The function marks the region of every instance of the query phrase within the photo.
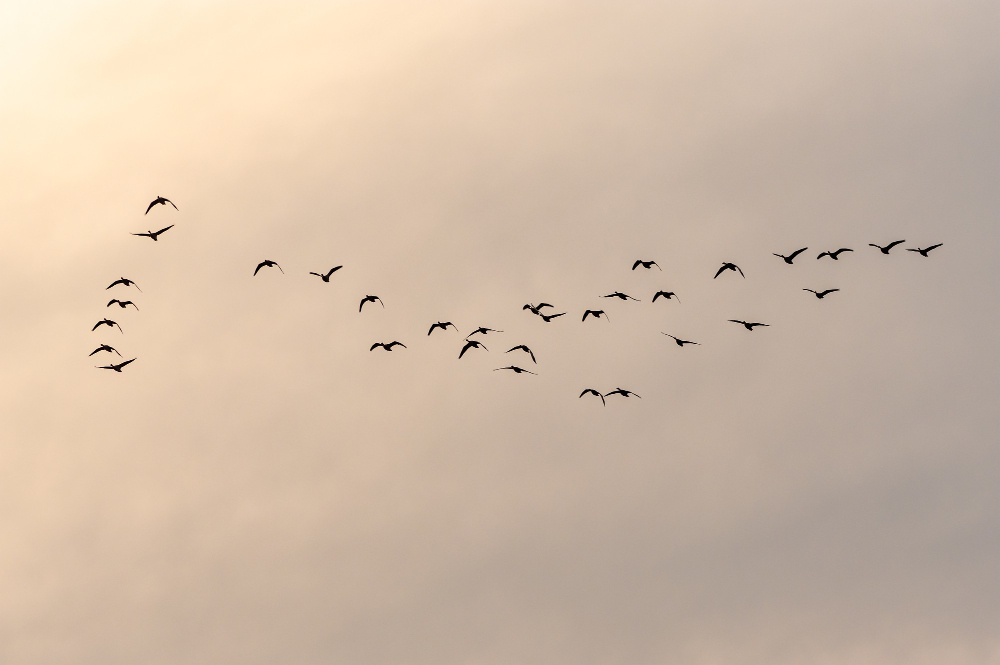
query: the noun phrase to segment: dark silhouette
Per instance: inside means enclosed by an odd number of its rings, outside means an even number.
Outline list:
[[[907,251],[919,253],[922,257],[928,257],[928,253],[933,250],[943,245],[943,243],[939,243],[922,249],[918,248],[914,249],[908,247]]]
[[[773,255],[782,259],[785,263],[790,265],[793,264],[793,260],[800,254],[808,249],[808,247],[804,247],[798,250],[787,256],[775,253]]]
[[[849,248],[841,248],[832,252],[828,251],[821,252],[817,257],[817,259],[821,259],[822,257],[827,256],[835,260],[839,260],[839,255],[844,252],[853,252],[853,250]]]
[[[633,265],[632,268],[633,271],[641,265],[644,269],[651,269],[651,267],[655,265],[658,269],[662,271],[662,269],[654,260],[646,261],[640,260],[636,260]]]
[[[505,353],[509,353],[518,350],[528,353],[533,363],[538,364],[533,353],[530,348],[523,344],[511,348]]]
[[[621,395],[626,398],[632,396],[640,398],[642,397],[633,392],[619,388],[615,390],[605,394],[604,397],[617,394]]]
[[[629,300],[638,301],[640,300],[625,294],[617,291],[610,294],[602,296],[600,297],[607,298],[617,298],[624,301]]]
[[[173,202],[166,198],[161,196],[159,196],[150,203],[146,210],[144,214],[148,214],[149,210],[157,204],[164,205],[168,203],[176,209],[178,208]]]
[[[432,324],[428,331],[427,335],[429,336],[434,330],[439,328],[443,331],[445,331],[449,325],[457,331],[458,331],[457,327],[453,323],[449,321],[450,322],[439,322]]]
[[[560,317],[566,314],[566,312],[562,312],[564,313],[559,313],[548,315],[543,314],[539,314],[543,320],[547,323],[551,321],[552,319]]]
[[[737,271],[741,276],[745,278],[745,276],[740,268],[736,264],[729,262],[724,262],[713,278],[714,279],[727,270]]]
[[[135,358],[116,364],[110,364],[106,366],[95,366],[96,368],[113,370],[113,371],[121,373],[123,368],[137,359]]]
[[[512,365],[507,367],[497,368],[492,371],[511,370],[518,374],[523,373],[528,373],[534,375],[538,375],[535,373],[524,369],[517,366]]]
[[[748,322],[740,320],[728,320],[736,323],[743,325],[747,330],[752,331],[754,327],[760,326],[769,327],[769,324],[767,324],[756,322]]]
[[[370,348],[370,352],[371,351],[378,347],[382,347],[386,351],[391,351],[396,346],[402,346],[403,348],[407,348],[406,345],[398,341],[393,341],[389,343],[381,343],[381,342],[373,344]]]
[[[699,343],[691,341],[683,340],[667,333],[660,333],[672,338],[678,346],[682,347],[686,344],[691,344],[700,345]]]
[[[92,332],[102,325],[106,325],[109,327],[118,327],[120,332],[123,332],[119,324],[112,320],[105,318],[96,323],[93,327]]]
[[[105,351],[110,352],[114,352],[120,356],[122,355],[115,348],[110,346],[106,344],[102,344],[88,355],[92,356],[99,352]]]
[[[587,389],[583,390],[578,397],[581,398],[587,394],[592,394],[600,398],[602,402],[602,404],[606,406],[606,402],[603,394],[593,389]]]
[[[552,307],[554,306],[548,303],[543,302],[538,304],[539,305],[525,304],[522,308],[522,310],[528,310],[537,315],[541,315],[540,310],[546,307]]]
[[[138,310],[138,307],[130,300],[126,300],[124,301],[116,299],[112,299],[107,303],[106,307],[110,307],[111,305],[116,304],[123,309],[130,305]]]
[[[481,334],[485,335],[491,332],[497,332],[501,333],[504,331],[484,327],[480,327],[470,333],[466,338],[467,339],[473,335],[477,334]]]
[[[813,293],[818,299],[822,299],[830,293],[839,291],[841,289],[828,289],[821,292],[806,288],[802,290]]]
[[[661,296],[668,300],[672,298],[676,298],[679,303],[679,298],[675,292],[665,291],[657,291],[652,298],[652,302],[655,302],[657,298]]]
[[[124,277],[122,277],[116,280],[105,289],[107,290],[117,285],[120,284],[127,286],[135,286],[141,293],[141,290],[134,281],[131,280]]]
[[[283,275],[283,270],[278,263],[272,260],[266,259],[261,262],[257,265],[253,274],[255,277],[261,268],[266,267],[278,267]]]
[[[384,304],[378,296],[366,295],[361,301],[359,305],[359,313],[361,312],[364,305],[369,302],[373,302],[378,301],[384,309]]]
[[[888,255],[890,250],[897,245],[905,242],[905,240],[899,240],[890,243],[884,247],[873,243],[869,243],[869,246],[875,247],[879,249],[882,253]]]
[[[604,310],[592,310],[588,309],[583,313],[582,321],[585,321],[589,314],[595,318],[599,318],[603,316],[608,320],[610,319]]]
[[[459,358],[460,360],[465,353],[465,352],[471,348],[481,348],[487,351],[489,350],[480,342],[476,340],[467,340],[460,353]]]
[[[332,274],[343,267],[341,264],[332,268],[325,274],[310,271],[310,275],[315,275],[321,278],[323,282],[329,282]]]
[[[175,225],[171,225],[154,232],[150,231],[142,233],[132,233],[132,235],[137,236],[149,237],[154,241],[158,241],[158,236],[162,234],[173,227]]]

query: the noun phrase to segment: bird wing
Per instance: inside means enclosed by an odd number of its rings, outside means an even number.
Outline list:
[[[97,353],[105,349],[102,348],[104,347],[99,347],[93,351],[89,354],[88,353],[88,357],[92,356]]]
[[[122,368],[135,361],[137,359],[135,358],[123,362],[118,365],[119,368]]]
[[[803,288],[803,291],[811,292],[815,294],[817,292],[815,291],[807,288]]]
[[[438,324],[434,323],[436,324],[432,324],[429,329],[427,335],[429,336],[438,325]]]
[[[746,325],[748,324],[744,321],[740,320],[727,320],[729,321],[738,323],[742,325]]]
[[[321,277],[322,278],[325,276],[319,273],[310,271],[309,274]]]
[[[546,307],[553,307],[553,305],[545,302],[540,302],[535,308],[540,309]]]
[[[771,253],[775,256],[779,258],[785,259],[788,258],[780,254],[775,253]]]
[[[821,259],[824,256],[833,256],[833,254],[828,251],[825,251],[820,253],[817,257],[817,259]]]
[[[283,270],[279,264],[275,263],[274,265],[277,267],[279,267],[279,272],[280,270],[283,274]]]
[[[588,315],[592,313],[592,311],[590,310],[586,310],[583,315],[582,320],[583,321],[585,321]]]
[[[740,273],[741,277],[744,277],[745,279],[745,276],[743,272],[739,266],[735,266],[737,271]]]
[[[662,271],[662,268],[654,261],[652,261],[651,264],[656,266],[658,269],[658,270]]]
[[[722,272],[726,270],[726,267],[722,265],[713,278],[714,279],[718,277]]]
[[[531,358],[533,362],[533,363],[537,364],[537,361],[533,353],[530,349],[526,348],[525,349]]]
[[[790,260],[793,259],[800,254],[808,249],[808,247],[804,247],[794,252],[788,257]]]
[[[380,343],[375,343],[370,347],[370,351],[373,351],[375,347],[383,346],[384,348],[384,344]]]
[[[157,204],[157,201],[155,200],[148,205],[147,209],[144,214],[148,214],[149,211],[153,206]]]
[[[636,260],[632,267],[633,272],[642,262],[641,260]]]
[[[905,242],[905,240],[897,240],[899,241],[894,241],[887,245],[886,248],[888,250],[897,245]]]
[[[841,289],[837,288],[833,288],[835,289],[829,289],[824,291],[823,294],[825,295],[833,292],[837,292]]]
[[[460,352],[459,359],[463,356],[466,351],[474,345],[470,343],[465,344]]]
[[[875,247],[881,250],[885,248],[873,243],[869,243],[869,246]]]
[[[943,243],[937,243],[939,244],[932,245],[924,249],[924,252],[928,252],[939,247],[943,245]]]
[[[168,199],[162,199],[168,203],[169,203],[176,209],[174,210],[178,210],[177,206],[170,200]]]
[[[171,225],[161,229],[153,234],[152,235],[158,236],[171,228],[175,225]]]
[[[144,232],[142,233],[131,233],[132,235],[137,236],[153,237],[152,233]]]
[[[263,261],[257,265],[257,266],[253,274],[256,276],[260,269],[266,265]]]

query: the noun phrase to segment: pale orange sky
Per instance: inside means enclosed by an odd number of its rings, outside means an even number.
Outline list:
[[[998,179],[1000,175],[1000,10],[994,2],[452,3],[72,3],[0,8],[0,199],[3,209],[0,460],[0,663],[343,663],[883,665],[1000,663],[1000,547]],[[123,274],[139,282],[138,311],[105,310],[107,284]],[[104,341],[139,359],[121,374],[96,370],[87,353]],[[502,351],[523,342],[536,352],[538,377],[492,371],[520,360]],[[907,238],[906,247],[945,243],[927,259],[896,249],[887,258],[866,245]],[[481,325],[504,330],[458,362],[462,335]],[[607,403],[576,399],[582,389],[622,387],[643,397]],[[547,325],[520,307],[542,299],[569,313]],[[724,259],[738,262],[747,276],[711,277]],[[429,324],[451,319],[463,333],[425,335]],[[128,234],[176,224],[157,244]],[[120,322],[125,333],[89,330],[105,314]],[[856,249],[836,263],[813,258],[840,245]],[[617,289],[644,299],[627,305],[597,297]],[[583,309],[605,307],[611,321],[579,322]],[[370,343],[395,339],[410,348],[369,354]],[[630,271],[635,258],[655,258],[664,272]],[[648,303],[657,288],[677,291],[682,302]],[[371,292],[386,304],[358,315],[358,300]],[[770,254],[810,248],[791,268]],[[307,274],[344,264],[328,285]],[[729,318],[771,323],[749,334]],[[285,268],[250,276],[264,257]],[[144,209],[160,193],[180,207]],[[680,350],[662,331],[702,343]],[[842,290],[818,302],[805,288]]]

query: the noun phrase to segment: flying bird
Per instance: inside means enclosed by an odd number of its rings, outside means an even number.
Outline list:
[[[679,303],[679,298],[675,292],[665,291],[656,291],[652,299],[652,302],[655,302],[657,298],[661,296],[668,300],[672,298],[677,298]]]
[[[106,344],[102,344],[88,355],[92,356],[99,352],[105,351],[110,352],[114,352],[120,356],[122,355],[115,348],[110,346]]]
[[[528,373],[533,375],[537,375],[536,373],[519,367],[511,365],[506,367],[498,368],[494,369],[493,371],[509,370],[513,371],[518,374],[523,373]]]
[[[655,265],[658,269],[662,271],[662,269],[654,260],[646,261],[640,260],[636,260],[633,265],[632,268],[633,271],[641,265],[644,269],[651,269],[651,267]]]
[[[540,315],[540,310],[546,307],[552,307],[554,306],[548,303],[542,302],[536,305],[533,305],[529,303],[524,305],[521,310],[530,310],[533,314]]]
[[[943,245],[943,243],[939,243],[922,249],[918,248],[914,249],[912,248],[908,248],[907,251],[915,252],[919,254],[924,257],[928,257],[928,253],[933,250]]]
[[[467,340],[460,353],[459,358],[460,360],[465,353],[465,352],[471,348],[481,348],[487,351],[489,350],[480,342],[476,340]]]
[[[261,268],[266,267],[278,267],[283,275],[283,270],[278,263],[272,260],[265,259],[257,265],[253,274],[255,277]]]
[[[625,294],[617,291],[610,294],[602,296],[600,297],[607,298],[617,298],[624,301],[627,300],[639,301],[640,300]]]
[[[796,257],[800,254],[808,249],[808,247],[804,247],[800,249],[787,256],[775,253],[773,255],[782,259],[787,264],[791,265]]]
[[[727,270],[737,271],[741,276],[745,278],[745,276],[740,268],[736,264],[729,262],[724,262],[713,278],[714,279]]]
[[[171,225],[161,229],[157,231],[150,231],[142,233],[133,233],[130,235],[148,237],[154,241],[158,241],[158,236],[162,234],[173,227],[175,225]]]
[[[372,351],[378,347],[382,347],[386,351],[391,351],[396,346],[402,346],[403,348],[407,348],[406,345],[398,341],[393,341],[389,343],[383,343],[381,342],[375,343],[370,347],[370,351]]]
[[[159,195],[156,199],[151,202],[147,208],[146,212],[143,214],[148,214],[149,210],[157,204],[164,205],[168,203],[176,209],[178,208],[173,202],[166,198]]]
[[[547,323],[551,321],[552,319],[557,318],[566,314],[566,312],[562,312],[564,313],[559,313],[547,315],[543,314],[539,314],[543,320]]]
[[[875,247],[881,251],[884,254],[888,255],[890,250],[897,245],[905,242],[905,240],[899,240],[890,243],[884,247],[873,243],[869,243],[869,246]]]
[[[593,389],[588,388],[584,390],[580,393],[579,398],[581,398],[587,394],[592,394],[600,398],[603,404],[606,406],[606,402],[603,394]]]
[[[432,324],[428,331],[427,335],[429,336],[434,330],[439,328],[443,331],[445,331],[449,325],[457,331],[458,331],[456,326],[451,322],[439,322]]]
[[[378,296],[366,295],[361,301],[359,305],[359,313],[361,312],[364,305],[369,302],[373,302],[378,301],[384,309],[384,304]]]
[[[678,346],[682,347],[686,344],[691,344],[700,345],[699,343],[691,341],[681,339],[667,333],[660,333],[672,338]]]
[[[130,300],[126,300],[124,301],[116,299],[112,299],[107,303],[106,307],[110,307],[111,305],[116,304],[121,308],[125,308],[130,305],[139,310],[135,303]]]
[[[752,331],[754,327],[759,326],[769,327],[769,325],[767,324],[756,322],[748,322],[740,320],[730,320],[728,321],[738,323],[744,326],[747,330]]]
[[[480,327],[468,334],[467,339],[473,335],[478,334],[482,334],[486,335],[490,332],[498,332],[502,333],[504,331],[489,328],[485,327]]]
[[[512,347],[505,353],[509,353],[518,350],[528,353],[533,363],[538,364],[533,353],[530,348],[523,344]]]
[[[822,299],[830,293],[839,291],[841,289],[828,289],[821,292],[815,291],[816,290],[806,288],[802,290],[813,293],[818,299]]]
[[[112,320],[105,318],[96,323],[93,327],[92,332],[102,325],[106,325],[109,327],[118,327],[120,332],[123,332],[119,324]]]
[[[332,274],[343,267],[341,264],[330,269],[327,273],[323,274],[316,272],[309,271],[309,274],[317,276],[321,278],[323,282],[329,282]]]
[[[824,251],[817,256],[817,259],[821,259],[822,257],[827,256],[835,260],[839,260],[839,255],[844,252],[853,252],[853,250],[849,248],[841,248],[832,252],[828,251]]]
[[[632,396],[640,398],[642,397],[631,391],[619,388],[615,390],[605,394],[605,397],[616,394],[619,394],[626,398]]]
[[[610,319],[604,310],[592,310],[588,309],[583,313],[582,321],[585,321],[589,314],[595,318],[599,318],[603,316],[608,320]]]
[[[96,368],[113,370],[113,371],[121,373],[123,368],[137,359],[135,358],[116,364],[110,364],[106,366],[95,366]]]
[[[110,284],[106,289],[106,290],[110,289],[115,286],[121,284],[127,286],[135,286],[141,293],[141,290],[134,281],[131,280],[124,277],[121,277]]]

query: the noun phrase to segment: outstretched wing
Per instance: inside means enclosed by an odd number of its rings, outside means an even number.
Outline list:
[[[148,214],[149,210],[155,205],[157,204],[157,200],[153,200],[148,206],[147,209],[144,214]]]
[[[714,279],[716,278],[723,272],[727,269],[725,266],[722,266],[717,272],[713,278]]]
[[[905,240],[897,240],[899,241],[894,241],[888,244],[885,248],[886,250],[890,250],[892,248],[897,245],[905,242]]]
[[[743,272],[739,266],[735,266],[736,270],[740,273],[741,277],[745,278],[745,276]]]
[[[632,267],[633,272],[642,262],[641,260],[636,260]]]
[[[266,262],[262,262],[257,265],[257,266],[253,274],[256,276],[260,269],[266,265]]]
[[[939,244],[932,245],[924,249],[925,254],[926,253],[943,245],[943,243],[937,243]]]
[[[175,209],[176,210],[178,210],[177,206],[170,200],[164,198],[163,200],[166,202],[171,204]]]
[[[120,369],[128,365],[136,360],[136,358],[134,358],[127,361],[124,361],[116,366]]]
[[[376,348],[380,346],[383,346],[384,348],[384,344],[380,343],[375,343],[370,347],[370,351],[372,351]]]
[[[154,233],[151,235],[157,236],[172,228],[173,228],[174,224],[169,226],[165,227]]]
[[[788,258],[792,260],[797,256],[808,249],[808,247],[804,247],[792,253]]]

